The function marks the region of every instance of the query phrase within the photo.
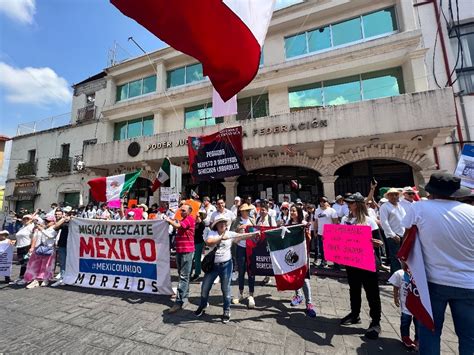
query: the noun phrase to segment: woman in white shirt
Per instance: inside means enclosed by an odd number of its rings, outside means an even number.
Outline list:
[[[209,293],[212,287],[214,281],[219,275],[221,282],[221,288],[223,295],[223,310],[222,323],[228,323],[230,319],[231,289],[232,259],[231,251],[232,243],[237,243],[240,241],[257,235],[260,232],[248,233],[237,233],[229,231],[227,228],[230,221],[226,218],[222,216],[215,219],[211,226],[211,230],[205,238],[205,243],[209,246],[215,247],[215,256],[213,269],[209,272],[205,274],[201,288],[201,298],[200,305],[194,313],[198,317],[203,315],[208,305],[208,301]]]
[[[29,252],[30,256],[24,278],[25,282],[31,282],[25,288],[31,289],[40,286],[40,280],[41,282],[41,286],[48,286],[49,282],[54,276],[55,256],[55,250],[54,246],[57,234],[57,232],[54,228],[55,224],[54,216],[47,216],[46,226],[40,222],[36,224],[31,245]]]
[[[17,252],[17,258],[20,264],[20,271],[19,278],[15,282],[15,284],[22,286],[26,284],[23,278],[26,271],[28,259],[28,252],[31,246],[31,240],[34,226],[33,221],[33,216],[28,214],[22,217],[22,226],[15,236]]]
[[[340,321],[341,325],[356,324],[360,323],[361,295],[361,289],[364,288],[369,306],[370,312],[371,322],[368,329],[365,334],[366,338],[371,339],[378,339],[381,330],[380,326],[381,314],[381,306],[377,272],[373,272],[353,267],[346,266],[346,270],[350,289],[350,296],[351,312]],[[372,241],[374,248],[378,248],[383,245],[377,224],[373,219],[369,217],[364,197],[359,193],[355,193],[345,199],[349,207],[349,215],[343,217],[340,224],[353,225],[366,225],[371,227],[372,231]]]

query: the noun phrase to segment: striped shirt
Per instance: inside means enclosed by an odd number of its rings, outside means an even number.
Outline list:
[[[180,223],[180,228],[177,229],[177,234],[175,239],[176,249],[176,253],[189,253],[195,251],[194,242],[195,220],[192,216],[189,215],[183,219]]]

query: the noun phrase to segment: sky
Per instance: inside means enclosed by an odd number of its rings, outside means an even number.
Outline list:
[[[148,52],[165,47],[164,43],[135,22],[122,14],[107,0],[0,0],[0,134],[12,137],[16,134],[18,125],[38,121],[42,122],[41,126],[46,128],[51,117],[61,116],[56,120],[66,120],[71,109],[72,91],[70,86],[98,73],[108,66],[109,51],[117,43],[116,57],[123,60],[143,54],[128,38],[132,36],[139,45]],[[277,7],[282,7],[303,0],[277,0]],[[6,168],[9,159],[6,159],[3,170],[0,174],[0,186],[4,183]]]

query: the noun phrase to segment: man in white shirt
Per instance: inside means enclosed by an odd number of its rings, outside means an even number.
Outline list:
[[[349,210],[347,205],[344,201],[344,200],[343,196],[339,195],[337,196],[336,197],[336,201],[332,207],[336,212],[338,216],[339,222],[342,218],[342,217],[346,216],[349,214]]]
[[[216,207],[215,206],[211,204],[210,198],[208,196],[204,196],[203,199],[203,205],[202,209],[205,211],[207,216],[204,222],[207,227],[209,227],[211,223],[210,221],[211,219],[211,215],[216,211]]]
[[[321,262],[319,267],[325,267],[327,264],[324,256],[323,241],[323,235],[324,225],[329,224],[337,224],[339,221],[337,213],[334,209],[329,206],[328,199],[325,197],[321,197],[319,201],[319,206],[316,210],[314,214],[314,228],[317,232],[318,238],[318,251],[321,258]]]
[[[415,202],[414,197],[415,199],[416,192],[412,187],[408,186],[404,188],[402,192],[403,198],[401,198],[399,202],[400,204],[404,209],[406,213],[409,213],[409,211]]]
[[[455,199],[471,195],[470,189],[461,186],[459,178],[447,173],[434,173],[425,187],[426,191],[430,193],[430,200],[418,202],[412,206],[412,212],[403,219],[403,224],[407,229],[414,225],[418,228],[418,236],[421,246],[426,272],[435,329],[434,333],[419,323],[420,354],[440,354],[440,340],[446,308],[449,304],[459,344],[459,354],[474,354],[474,217],[474,206],[455,201]]]
[[[239,208],[241,204],[241,198],[238,196],[237,195],[234,199],[234,203],[232,207],[231,208],[231,212],[234,213],[235,216],[237,216]]]
[[[227,219],[230,223],[228,223],[228,230],[230,230],[230,227],[232,223],[236,218],[236,215],[226,208],[225,207],[225,202],[223,199],[219,199],[218,201],[217,199],[217,210],[213,212],[210,218],[210,224],[211,224],[219,217],[223,217]]]
[[[401,269],[401,266],[397,256],[405,230],[402,224],[402,219],[405,217],[406,213],[402,206],[399,203],[400,191],[395,188],[390,188],[384,195],[388,200],[388,202],[383,204],[380,208],[380,221],[386,237],[389,250],[390,266],[390,273],[392,274],[396,271]]]

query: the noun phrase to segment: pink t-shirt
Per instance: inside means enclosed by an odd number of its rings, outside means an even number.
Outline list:
[[[194,242],[195,219],[189,215],[180,222],[181,227],[177,229],[177,234],[175,239],[176,251],[178,253],[187,253],[195,251]]]

